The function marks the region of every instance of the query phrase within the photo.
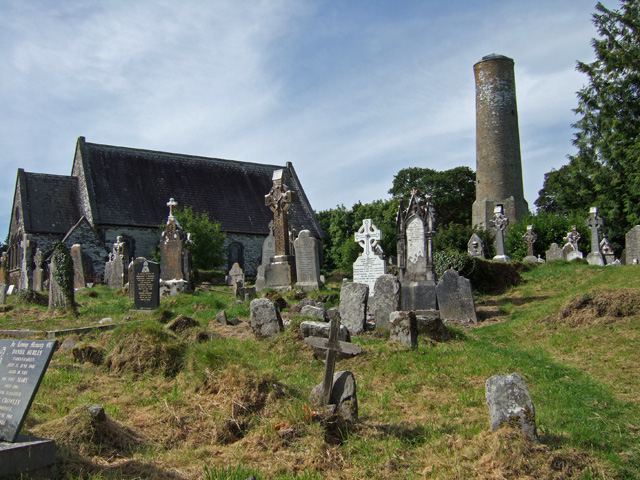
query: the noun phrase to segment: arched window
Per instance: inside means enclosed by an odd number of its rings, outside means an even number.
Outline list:
[[[233,265],[236,261],[243,270],[244,268],[244,247],[242,243],[236,242],[232,242],[229,247],[228,267],[229,271]]]

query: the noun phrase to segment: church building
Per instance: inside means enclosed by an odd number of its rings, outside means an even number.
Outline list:
[[[228,269],[237,261],[248,275],[255,275],[261,259],[263,241],[268,235],[273,213],[265,204],[265,196],[271,188],[273,171],[280,169],[284,171],[286,185],[297,194],[289,212],[289,226],[296,231],[309,230],[312,236],[322,240],[323,233],[292,164],[271,165],[169,153],[90,143],[79,136],[70,176],[33,173],[18,169],[8,240],[8,256],[9,282],[21,289],[31,288],[31,273],[35,267],[34,258],[45,257],[55,241],[63,240],[67,245],[80,244],[88,263],[87,270],[95,275],[102,275],[109,251],[119,235],[126,244],[129,258],[150,257],[161,237],[161,226],[165,224],[169,211],[166,203],[173,197],[180,207],[191,207],[195,213],[207,213],[212,221],[218,221],[226,235],[227,265],[219,266]]]

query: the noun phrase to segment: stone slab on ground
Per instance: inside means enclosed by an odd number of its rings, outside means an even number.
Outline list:
[[[389,319],[390,312],[398,311],[400,307],[400,284],[395,275],[385,274],[378,277],[375,282],[374,307],[374,314],[376,329],[383,330],[389,330],[390,326]]]
[[[410,311],[396,311],[391,313],[389,317],[390,329],[390,339],[397,341],[406,347],[413,348],[417,347],[417,320],[414,312]]]
[[[486,402],[490,410],[491,429],[493,433],[506,424],[516,423],[531,442],[539,442],[535,420],[535,409],[525,381],[519,373],[513,373],[509,375],[496,375],[489,378],[486,382]]]
[[[423,335],[437,342],[444,342],[450,340],[451,336],[449,331],[440,318],[439,312],[435,311],[429,312],[423,311],[421,312],[416,312],[417,325],[418,329],[418,334]]]
[[[14,477],[17,478],[35,478],[52,479],[56,478],[55,449],[55,440],[37,438],[24,435],[19,435],[16,442],[12,443],[6,442],[0,442],[0,478]]]
[[[330,323],[319,321],[304,321],[299,325],[304,338],[311,337],[316,337],[329,338],[330,327]],[[338,336],[338,340],[346,342],[350,342],[350,334],[344,325],[340,325],[340,328]]]
[[[344,282],[341,290],[339,307],[341,322],[349,331],[350,335],[356,335],[364,331],[366,323],[366,314],[369,291],[369,288],[367,284]]]
[[[440,317],[444,321],[452,321],[462,323],[477,323],[476,313],[471,284],[469,280],[462,276],[456,271],[452,269],[448,269],[444,273],[436,287]]]
[[[285,328],[279,310],[271,300],[264,298],[252,300],[250,307],[250,315],[251,327],[257,337],[271,337],[276,335]]]
[[[358,407],[356,385],[355,377],[353,373],[349,371],[334,372],[332,389],[329,399],[328,405],[337,405],[337,413],[347,420],[353,422],[358,421]],[[313,405],[321,405],[322,401],[322,382],[312,390],[309,399]]]

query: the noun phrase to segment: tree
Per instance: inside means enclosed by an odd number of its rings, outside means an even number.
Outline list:
[[[396,231],[395,220],[397,212],[397,200],[377,200],[369,204],[355,203],[351,209],[346,209],[345,205],[340,205],[333,209],[322,211],[316,214],[325,235],[323,244],[324,256],[324,271],[339,271],[346,274],[352,274],[353,264],[362,250],[355,240],[354,236],[366,218],[371,218],[373,222],[381,231],[383,237],[381,243],[385,256],[392,256],[396,254]]]
[[[610,239],[619,244],[624,243],[624,233],[632,226],[640,222],[640,6],[637,0],[621,0],[620,9],[611,11],[598,2],[593,19],[600,36],[592,41],[596,58],[592,63],[577,62],[577,70],[588,75],[588,85],[577,92],[578,106],[574,111],[581,117],[573,126],[577,131],[573,141],[578,150],[575,156],[569,156],[569,164],[559,170],[548,173],[536,204],[542,211],[565,214],[580,211],[586,219],[589,206],[597,206],[607,223]]]
[[[205,270],[209,270],[222,265],[224,261],[223,246],[226,237],[225,233],[221,231],[220,223],[216,221],[211,221],[207,213],[195,213],[192,208],[188,206],[180,209],[176,209],[175,214],[176,219],[180,225],[190,236],[191,242],[187,244],[192,256],[193,266],[198,269]]]
[[[475,197],[475,172],[468,167],[461,166],[440,172],[429,168],[412,167],[400,170],[394,177],[393,185],[389,192],[396,200],[402,197],[406,202],[410,198],[413,188],[417,188],[421,195],[432,195],[438,225],[443,226],[453,223],[467,225],[471,223],[472,207]]]

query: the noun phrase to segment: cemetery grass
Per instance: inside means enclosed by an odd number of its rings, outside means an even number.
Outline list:
[[[503,294],[476,298],[481,321],[476,328],[451,327],[453,340],[438,345],[421,337],[416,350],[405,349],[374,331],[352,338],[365,349],[362,356],[338,361],[337,369],[355,372],[361,420],[355,426],[342,425],[307,403],[309,391],[322,380],[323,365],[304,344],[298,327],[303,317],[290,317],[291,324],[275,339],[256,340],[248,325],[248,302],[237,303],[229,293],[205,292],[163,299],[159,310],[145,314],[130,311],[129,297],[100,287],[78,294],[79,314],[51,313],[34,305],[15,303],[13,311],[0,314],[1,329],[32,316],[41,329],[66,328],[96,323],[105,316],[127,324],[106,332],[65,336],[76,341],[75,349],[91,347],[102,353],[94,363],[74,360],[73,349],[55,353],[22,431],[57,440],[59,469],[65,478],[147,478],[262,479],[433,478],[444,479],[491,478],[598,479],[640,478],[640,363],[637,352],[640,336],[640,269],[629,266],[611,268],[551,262],[522,273],[525,282]],[[483,386],[489,375],[522,373],[533,398],[541,444],[531,444],[510,427],[491,434]],[[166,324],[180,315],[196,319],[196,327],[177,334],[167,330]],[[213,319],[220,309],[245,321],[236,327],[220,325]],[[85,408],[93,404],[105,406],[107,422],[92,422]],[[291,293],[284,296],[293,304],[300,296]],[[336,288],[313,294],[336,293]]]

